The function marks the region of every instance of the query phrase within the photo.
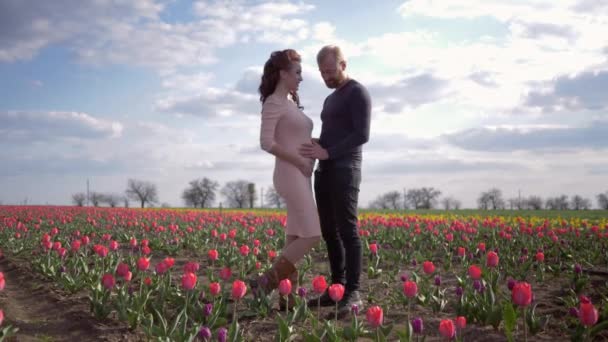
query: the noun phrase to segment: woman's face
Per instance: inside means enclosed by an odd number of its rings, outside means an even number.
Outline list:
[[[286,70],[281,70],[281,77],[285,83],[285,84],[290,92],[297,91],[299,86],[299,83],[303,80],[302,76],[302,72],[301,63],[297,62],[292,62],[289,70],[285,71]]]

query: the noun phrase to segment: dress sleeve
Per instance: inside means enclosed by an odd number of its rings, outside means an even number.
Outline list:
[[[275,136],[275,130],[278,123],[284,111],[284,109],[279,105],[270,101],[266,101],[262,107],[261,120],[260,143],[262,149],[269,152],[276,143],[274,138]]]

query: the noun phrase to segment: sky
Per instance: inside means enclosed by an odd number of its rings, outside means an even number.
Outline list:
[[[233,180],[248,180],[263,189],[272,184],[274,157],[259,148],[260,105],[257,91],[263,66],[272,51],[293,47],[303,56],[303,81],[299,91],[304,111],[314,122],[313,136],[320,135],[320,112],[324,98],[332,92],[322,82],[316,64],[316,52],[326,44],[340,45],[346,55],[348,75],[366,86],[372,97],[371,139],[365,146],[359,206],[365,207],[382,193],[430,186],[462,202],[464,207],[475,207],[480,193],[496,186],[506,197],[581,195],[596,204],[595,196],[608,190],[608,2],[592,0],[488,0],[328,1],[40,0],[1,0],[0,5],[0,203],[69,205],[73,193],[86,192],[87,179],[93,192],[124,194],[129,178],[149,181],[157,185],[160,203],[183,207],[182,193],[189,181],[206,176],[222,185]]]

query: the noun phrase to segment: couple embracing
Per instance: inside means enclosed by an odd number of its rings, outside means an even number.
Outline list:
[[[287,214],[286,241],[281,253],[269,270],[249,282],[255,295],[269,294],[284,279],[290,279],[295,288],[298,276],[297,263],[307,253],[319,243],[322,236],[326,244],[331,273],[331,282],[344,285],[345,293],[338,305],[338,315],[345,316],[354,304],[362,308],[359,282],[362,265],[362,246],[357,227],[357,212],[359,188],[361,180],[362,146],[369,138],[371,103],[368,91],[358,82],[347,75],[346,70],[347,62],[338,46],[324,46],[317,55],[317,63],[322,77],[327,87],[334,90],[325,100],[321,114],[322,125],[320,138],[312,139],[313,121],[303,113],[297,91],[302,78],[301,58],[297,52],[290,49],[273,52],[265,64],[259,89],[262,105],[260,142],[263,150],[275,156],[273,181],[276,191],[286,201]],[[309,306],[335,306],[327,291],[321,297],[309,300]],[[314,171],[314,199],[311,180],[316,159],[318,167]],[[281,298],[281,307],[291,304]]]

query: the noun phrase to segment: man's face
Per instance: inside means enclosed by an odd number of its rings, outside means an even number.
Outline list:
[[[345,61],[338,62],[333,55],[329,54],[322,59],[319,64],[319,70],[324,81],[327,87],[331,89],[335,89],[341,84],[344,78]]]

